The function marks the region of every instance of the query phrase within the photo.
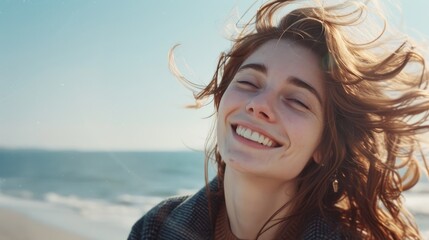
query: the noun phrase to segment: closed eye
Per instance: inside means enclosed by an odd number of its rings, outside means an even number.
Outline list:
[[[251,82],[244,80],[240,80],[236,82],[240,84],[240,85],[244,85],[248,87],[255,88],[255,89],[258,88],[257,85],[256,85]]]
[[[293,98],[287,98],[286,100],[292,103],[293,104],[295,104],[308,110],[311,109],[308,106],[301,101],[297,99]]]

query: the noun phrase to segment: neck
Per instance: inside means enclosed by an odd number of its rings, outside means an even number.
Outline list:
[[[293,195],[293,183],[287,183],[265,178],[252,176],[244,173],[239,172],[227,166],[226,168],[224,181],[225,201],[231,229],[235,236],[241,239],[255,239],[258,233],[271,216],[289,201]],[[276,225],[265,232],[259,239],[274,239],[280,225]],[[287,208],[285,208],[274,218],[287,215]],[[276,222],[272,221],[267,224],[264,230]]]

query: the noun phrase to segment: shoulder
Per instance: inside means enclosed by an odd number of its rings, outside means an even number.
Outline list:
[[[339,224],[329,219],[326,219],[321,216],[315,216],[308,224],[305,229],[303,235],[303,239],[308,240],[341,240],[346,239],[342,232]]]
[[[129,235],[128,240],[155,239],[172,239],[176,240],[183,239],[210,239],[212,228],[210,214],[216,215],[219,201],[216,197],[211,198],[209,204],[206,189],[204,186],[199,192],[191,196],[174,197],[163,201],[149,211],[139,220],[135,223]],[[215,178],[209,185],[211,191],[217,189],[217,181]],[[209,205],[211,206],[209,211]]]
[[[190,196],[181,196],[169,198],[161,202],[149,211],[134,224],[129,235],[128,240],[153,239],[151,238],[155,239],[160,229],[164,222],[170,214],[175,208],[186,200]]]

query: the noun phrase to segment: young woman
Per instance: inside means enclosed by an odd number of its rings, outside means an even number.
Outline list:
[[[231,50],[220,57],[217,70],[211,82],[196,96],[197,101],[213,96],[217,123],[212,147],[207,150],[207,159],[214,159],[218,167],[217,177],[195,195],[172,198],[164,201],[150,211],[135,224],[129,236],[129,240],[146,239],[421,239],[413,218],[403,207],[401,193],[415,185],[419,178],[417,155],[420,148],[419,134],[428,132],[429,96],[427,89],[428,77],[425,71],[425,63],[417,48],[408,40],[388,42],[380,35],[365,41],[365,36],[349,29],[360,22],[368,9],[367,5],[347,2],[337,6],[297,8],[277,20],[276,16],[292,1],[273,1],[261,6],[254,19],[254,29],[249,25],[236,39]]]

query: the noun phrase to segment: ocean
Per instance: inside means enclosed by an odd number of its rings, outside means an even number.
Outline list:
[[[164,198],[175,195],[192,194],[204,186],[204,154],[200,152],[91,152],[69,151],[17,150],[8,150],[2,149],[0,153],[0,207],[12,209],[39,221],[77,233],[90,239],[99,240],[126,239],[132,224],[148,210]],[[405,194],[406,206],[414,214],[425,237],[429,240],[429,184],[426,177],[414,190]],[[210,178],[214,176],[214,170],[211,166]]]

